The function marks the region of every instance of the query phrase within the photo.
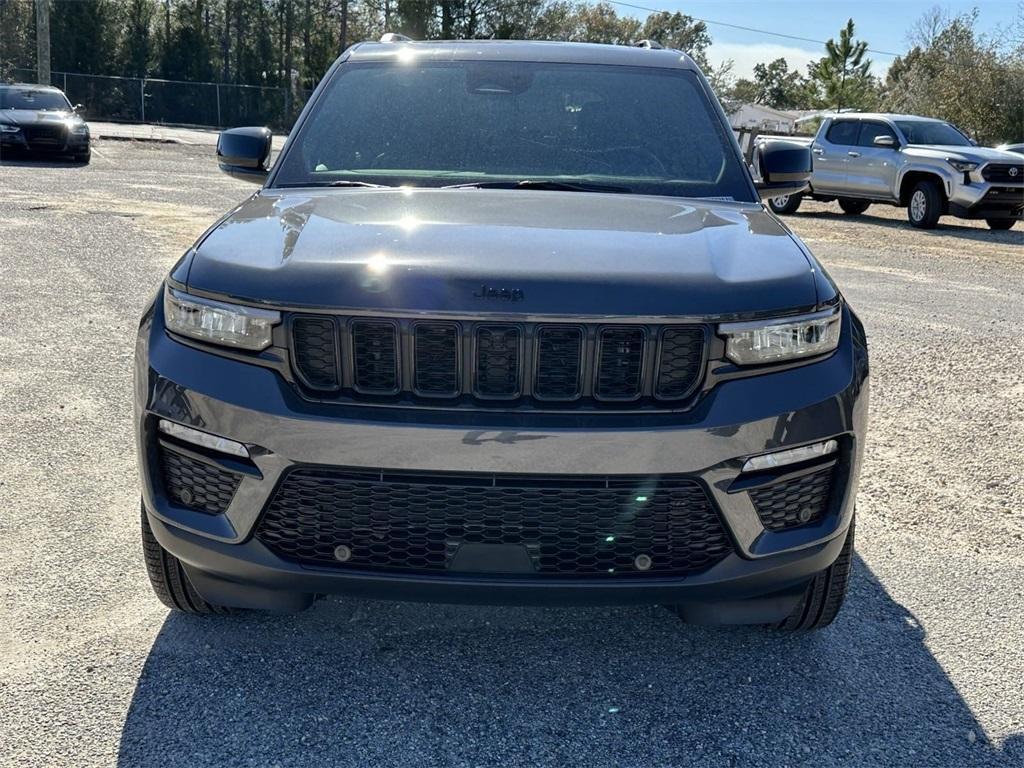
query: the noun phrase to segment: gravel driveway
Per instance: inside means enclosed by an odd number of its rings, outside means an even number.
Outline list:
[[[22,766],[487,766],[878,765],[1021,767],[1024,762],[1024,281],[1024,228],[1002,233],[949,219],[935,233],[911,230],[902,211],[875,207],[862,217],[845,217],[833,206],[808,204],[787,220],[823,260],[867,323],[873,355],[872,425],[859,505],[858,556],[847,606],[831,629],[810,636],[782,637],[756,629],[686,627],[660,608],[518,609],[326,600],[299,616],[208,620],[169,615],[149,591],[138,542],[138,492],[130,425],[131,359],[137,317],[168,267],[209,222],[254,189],[218,174],[209,148],[99,142],[90,167],[21,162],[0,165],[0,764]]]

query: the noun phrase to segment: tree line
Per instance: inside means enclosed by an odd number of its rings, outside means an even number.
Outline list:
[[[867,41],[858,39],[852,18],[824,48],[822,56],[800,71],[781,58],[755,66],[752,78],[735,78],[730,61],[712,64],[707,57],[712,38],[706,23],[682,13],[655,12],[642,19],[618,13],[612,3],[575,0],[199,0],[51,0],[51,69],[92,74],[257,85],[309,91],[346,46],[393,30],[417,39],[519,38],[582,41],[630,45],[646,39],[688,52],[702,68],[728,111],[741,103],[754,102],[782,109],[879,109],[924,114],[951,120],[983,142],[1023,139],[1024,131],[1024,1],[999,35],[983,35],[977,30],[977,12],[951,16],[939,10],[929,12],[909,31],[910,50],[892,63],[885,78],[874,76]],[[0,0],[0,75],[14,67],[29,69],[35,67],[35,13],[33,0]]]

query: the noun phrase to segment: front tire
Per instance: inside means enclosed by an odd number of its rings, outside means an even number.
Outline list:
[[[1015,225],[1016,221],[1015,219],[986,219],[986,223],[988,224],[989,228],[995,231],[1005,231],[1011,229]]]
[[[170,609],[187,614],[200,615],[226,615],[237,613],[237,609],[211,604],[202,598],[191,584],[181,562],[162,547],[156,539],[149,523],[144,505],[141,512],[141,525],[143,552],[147,571],[153,590],[160,601]]]
[[[838,203],[843,212],[849,215],[858,215],[863,213],[869,208],[871,203],[868,201],[851,198],[839,198]]]
[[[787,195],[770,198],[768,200],[768,206],[776,215],[786,215],[794,213],[800,206],[802,198],[798,195]]]
[[[808,586],[803,597],[788,618],[776,625],[776,629],[786,632],[803,632],[824,628],[834,621],[844,601],[849,581],[854,551],[854,524],[852,520],[843,547],[835,562],[828,568],[816,575]]]
[[[941,188],[937,182],[930,180],[922,180],[916,184],[911,194],[908,204],[908,219],[912,226],[923,229],[931,229],[935,228],[942,213],[943,201],[943,194]]]

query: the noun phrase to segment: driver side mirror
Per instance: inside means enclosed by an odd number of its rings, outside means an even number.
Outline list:
[[[896,139],[890,135],[878,135],[873,140],[873,145],[878,147],[893,148],[898,148]]]
[[[783,140],[769,140],[760,143],[755,147],[754,162],[759,178],[755,185],[762,199],[796,194],[803,191],[809,183],[812,171],[812,158],[810,147]]]
[[[79,114],[83,114],[85,109],[85,104],[78,103],[72,107],[72,111]]]
[[[220,135],[217,145],[217,155],[220,170],[235,178],[260,184],[264,182],[269,172],[272,136],[271,131],[264,127],[245,127],[225,130]]]

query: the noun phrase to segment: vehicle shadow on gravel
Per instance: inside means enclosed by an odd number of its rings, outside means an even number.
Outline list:
[[[994,231],[986,227],[974,227],[957,224],[956,219],[948,217],[941,219],[937,227],[931,230],[915,229],[904,219],[895,219],[872,215],[867,213],[856,216],[848,216],[836,211],[799,211],[784,218],[815,220],[856,224],[869,224],[896,230],[911,231],[916,235],[936,237],[941,236],[950,236],[983,242],[1013,243],[1024,242],[1024,223],[1018,223],[1013,229],[1005,231]]]
[[[424,766],[538,766],[826,765],[1019,766],[1024,762],[1024,743],[1019,734],[998,747],[989,744],[969,708],[924,644],[926,630],[891,597],[858,557],[846,607],[833,627],[813,635],[783,636],[755,628],[708,628],[683,625],[661,608],[542,609],[465,607],[330,599],[297,616],[202,619],[169,615],[150,652],[126,716],[119,751],[119,766],[283,765]]]

